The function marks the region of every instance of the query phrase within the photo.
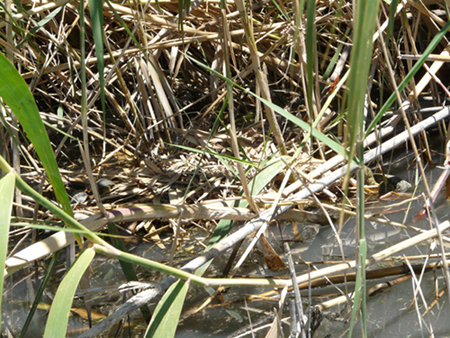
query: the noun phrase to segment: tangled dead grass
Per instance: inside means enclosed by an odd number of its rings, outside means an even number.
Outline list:
[[[179,4],[173,1],[141,2],[136,0],[121,3],[105,2],[103,6],[104,75],[100,72],[99,61],[94,42],[94,28],[88,7],[83,14],[86,21],[85,28],[89,148],[95,177],[111,179],[115,186],[101,198],[107,209],[127,207],[140,203],[169,204],[224,203],[228,206],[241,196],[242,188],[267,166],[271,159],[283,155],[299,181],[307,185],[341,164],[320,168],[337,154],[326,145],[309,137],[309,133],[274,113],[246,90],[267,99],[336,140],[344,141],[347,126],[345,106],[348,89],[345,84],[352,46],[354,9],[349,1],[316,1],[313,32],[307,30],[307,21],[300,2],[270,2],[266,0],[245,4],[248,16],[241,16],[242,4],[237,1],[196,1],[191,3],[188,11],[179,11]],[[80,212],[90,215],[98,211],[93,201],[78,144],[84,130],[81,122],[82,96],[79,3],[71,1],[25,1],[18,4],[6,4],[11,16],[0,22],[2,51],[14,62],[34,96],[55,148],[62,175],[71,195],[82,189],[89,194],[88,200],[77,204]],[[367,92],[366,119],[371,120],[412,67],[414,59],[420,56],[447,19],[444,4],[438,1],[401,1],[395,9],[381,1]],[[430,56],[429,75],[420,72],[402,94],[410,109],[442,106],[445,101],[440,86],[445,89],[448,70],[442,61],[448,61],[448,41],[444,38],[434,55]],[[23,138],[18,138],[23,154],[22,166],[15,168],[38,188],[43,175],[32,148]],[[262,209],[275,200],[288,170],[283,167],[253,197]],[[321,198],[336,201],[342,197],[339,183],[325,191]],[[238,140],[240,160],[246,165],[245,180],[240,176],[232,139]],[[285,188],[284,199],[301,187],[293,179]],[[231,79],[240,87],[232,87],[232,97],[221,74],[227,75],[228,68]],[[18,130],[13,118],[5,111],[5,126]],[[32,202],[27,200],[17,206],[27,212],[34,213]],[[104,79],[106,110],[102,110],[100,78]],[[417,122],[423,118],[420,111],[411,115],[411,120]],[[430,153],[425,133],[421,140],[425,152]],[[14,158],[11,148],[5,147],[6,159]],[[394,70],[394,81],[386,75],[388,67]],[[39,188],[51,195],[50,186],[45,184]],[[228,108],[226,98],[234,103],[234,112]],[[388,56],[383,51],[383,43],[388,47]],[[390,120],[395,128],[399,118]],[[10,137],[6,135],[4,145],[8,144]]]
[[[198,175],[210,178],[221,172],[222,180],[231,181],[235,179],[227,166],[213,155],[200,156],[185,149],[173,148],[170,144],[178,144],[231,156],[229,112],[220,113],[226,93],[223,80],[192,61],[197,61],[220,73],[224,72],[225,57],[223,52],[224,24],[229,30],[231,75],[237,84],[257,93],[262,89],[254,74],[253,49],[244,38],[245,26],[234,2],[225,2],[226,21],[222,21],[220,3],[216,1],[193,2],[179,25],[178,3],[172,1],[105,3],[103,7],[104,20],[106,113],[101,111],[99,73],[89,12],[86,9],[86,52],[88,109],[88,127],[94,172],[101,176],[109,166],[124,167],[124,161],[136,168],[151,163],[147,169],[159,173]],[[342,110],[345,85],[330,103],[325,102],[348,68],[349,53],[352,45],[352,7],[350,2],[322,1],[316,3],[313,78],[313,111],[306,109],[307,70],[304,19],[295,17],[296,3],[274,3],[263,1],[248,5],[259,61],[273,102],[309,123],[318,122],[318,129],[327,132],[342,140],[345,129],[345,117]],[[0,26],[13,30],[13,40],[3,39],[2,47],[19,65],[24,78],[28,81],[44,118],[55,129],[49,128],[54,144],[62,151],[58,157],[62,167],[69,167],[81,161],[76,140],[82,130],[80,119],[80,31],[77,3],[24,1],[21,9],[12,4],[12,26],[3,21]],[[380,26],[390,35],[390,62],[399,83],[412,64],[411,59],[404,56],[421,55],[416,41],[427,42],[444,22],[442,6],[438,2],[427,7],[415,2],[399,3],[398,15],[393,15],[390,7],[383,2],[379,18]],[[260,103],[247,93],[235,89],[236,134],[244,159],[260,164],[279,149]],[[276,118],[283,130],[282,138],[288,155],[300,154],[311,161],[305,161],[304,171],[309,172],[314,161],[324,161],[334,154],[317,142],[304,142],[305,132],[291,123]],[[382,104],[394,86],[385,75],[386,60],[376,40],[373,67],[369,81],[370,97],[369,114]],[[442,101],[435,84],[428,89],[436,107]],[[386,26],[390,14],[395,20]],[[76,139],[64,137],[61,130]],[[227,162],[228,166],[235,169],[234,162]],[[115,169],[108,177],[118,175]],[[212,134],[214,123],[219,124]],[[27,160],[34,162],[30,153]],[[256,173],[249,170],[250,178]],[[324,114],[316,121],[320,111]]]

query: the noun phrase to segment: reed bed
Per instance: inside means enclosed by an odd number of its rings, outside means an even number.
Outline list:
[[[269,293],[254,297],[267,300],[277,292],[277,310],[269,324],[268,336],[283,336],[289,329],[292,336],[311,337],[335,306],[348,304],[343,314],[350,334],[357,325],[363,336],[371,335],[367,323],[367,295],[376,292],[366,286],[366,279],[440,271],[448,284],[449,277],[445,248],[448,221],[438,219],[433,210],[434,194],[426,179],[424,164],[434,164],[432,143],[438,134],[445,145],[450,111],[446,105],[449,52],[447,3],[442,1],[256,1],[123,1],[9,1],[0,4],[0,47],[1,146],[0,217],[5,220],[0,243],[0,269],[7,284],[19,272],[42,279],[28,317],[18,333],[4,320],[3,329],[24,337],[56,265],[60,250],[68,246],[67,272],[62,276],[45,327],[44,337],[64,337],[74,296],[91,289],[89,267],[97,255],[118,259],[129,283],[141,279],[135,270],[138,266],[152,272],[155,284],[131,295],[129,300],[93,326],[89,296],[83,295],[90,329],[80,337],[105,336],[112,326],[138,309],[147,324],[146,337],[174,337],[178,323],[207,306],[227,287],[247,286],[270,288]],[[378,184],[368,168],[383,173],[391,151],[406,144],[412,149],[424,191],[421,198],[426,201],[431,227],[426,231],[407,219],[402,223],[390,222],[365,213],[365,202],[379,198]],[[298,269],[293,264],[289,246],[277,253],[265,239],[270,222],[293,222],[302,229],[315,222],[334,229],[337,243],[346,214],[356,216],[355,257],[327,263],[316,271]],[[367,253],[366,219],[415,232],[413,237],[376,253]],[[423,264],[404,269],[398,263],[385,270],[379,267],[413,245],[437,242],[439,249]],[[258,245],[269,269],[287,271],[284,276],[241,277],[238,272]],[[168,256],[160,261],[141,257],[128,250],[122,239],[158,244]],[[320,288],[331,281],[345,285],[339,288],[341,296],[314,303],[311,298],[303,299],[297,288]],[[200,308],[181,311],[192,284],[216,291]],[[236,251],[222,277],[208,275],[211,260],[231,250]],[[295,292],[290,315],[283,314],[288,290]],[[52,256],[45,268],[31,271],[28,266]],[[153,314],[146,304],[159,302]],[[3,302],[9,302],[7,286]]]

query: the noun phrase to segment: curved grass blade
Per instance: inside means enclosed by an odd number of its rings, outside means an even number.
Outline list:
[[[148,338],[154,337],[159,338],[170,338],[175,336],[178,321],[184,302],[185,297],[189,287],[189,281],[185,282],[180,280],[180,281],[172,285],[165,294],[159,303],[152,318],[151,322],[147,329],[145,337]]]
[[[0,296],[2,295],[3,287],[3,276],[5,269],[5,262],[7,255],[10,222],[14,192],[15,178],[13,173],[9,173],[0,180],[0,219],[4,220],[0,224]],[[1,296],[0,298],[0,311],[1,309]],[[1,331],[1,322],[0,324],[0,333]]]
[[[440,42],[450,28],[450,20],[443,27],[435,36],[423,53],[419,60],[415,64],[409,72],[398,86],[399,92],[403,91],[408,84],[426,61],[428,57]],[[364,138],[368,136],[373,129],[379,122],[388,109],[392,106],[396,99],[396,94],[397,93],[393,92],[368,127],[365,133]]]
[[[4,55],[0,52],[0,96],[16,116],[34,147],[41,161],[47,175],[53,187],[57,199],[65,212],[72,216],[73,215],[68,196],[62,181],[54,154],[46,131],[33,97],[27,85],[15,68]]]
[[[316,138],[322,142],[337,153],[342,155],[345,153],[344,148],[342,145],[334,141],[318,130],[314,128],[311,131],[311,126],[302,120],[296,117],[277,105],[270,102],[257,95],[248,89],[242,87],[237,84],[231,80],[202,63],[188,55],[184,54],[186,58],[190,60],[203,68],[213,73],[219,77],[223,80],[244,91],[250,94],[278,113],[298,126],[307,132],[311,132],[312,136]]]
[[[104,55],[103,32],[103,0],[88,0],[91,19],[93,34],[94,41],[97,58],[97,63],[99,75],[99,79],[101,95],[101,102],[103,113],[104,118],[105,116],[106,107],[105,102],[105,90],[104,67]]]
[[[18,49],[26,42],[27,42],[30,37],[35,35],[35,33],[41,29],[43,27],[57,15],[65,6],[70,0],[68,0],[68,1],[54,10],[47,16],[43,19],[38,22],[37,22],[36,26],[31,29],[27,34],[23,40],[19,42],[19,44],[14,48]]]
[[[255,163],[234,157],[234,156],[224,154],[220,154],[216,152],[212,149],[208,149],[208,147],[205,148],[207,149],[198,149],[186,146],[174,144],[170,144],[171,146],[183,149],[201,154],[208,154],[216,157],[223,161],[224,160],[228,160],[241,163],[245,165],[252,166],[258,166]],[[237,176],[236,172],[230,168],[233,173]]]
[[[50,338],[65,337],[68,323],[69,314],[75,292],[77,288],[81,278],[95,255],[95,251],[92,249],[87,249],[79,256],[66,275],[59,286],[51,307],[44,334],[44,338]]]

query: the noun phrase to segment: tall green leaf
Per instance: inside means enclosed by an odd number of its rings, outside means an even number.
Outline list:
[[[69,199],[62,181],[54,154],[45,128],[33,97],[26,83],[8,59],[0,52],[0,96],[10,108],[19,121],[25,132],[32,143],[41,161],[47,175],[54,189],[55,194],[58,201],[69,215],[73,215]]]
[[[349,92],[348,117],[347,126],[348,130],[347,139],[347,144],[349,149],[348,160],[353,159],[353,156],[356,152],[359,163],[364,163],[364,150],[363,146],[364,126],[364,108],[367,83],[372,57],[373,40],[372,38],[375,28],[378,10],[378,1],[370,0],[360,0],[355,3],[355,19],[354,38],[350,64],[350,73],[348,82]],[[365,281],[366,259],[367,247],[365,238],[364,215],[364,172],[363,168],[358,168],[358,186],[357,192],[358,196],[357,231],[359,236],[358,241],[359,245],[357,250],[358,254],[356,258],[358,260],[357,281],[355,288],[355,295],[349,332],[349,338],[351,337],[356,318],[356,313],[361,312],[361,316],[363,336],[367,338],[366,307],[366,288]],[[351,172],[348,170],[347,178]]]
[[[403,91],[412,79],[417,72],[421,69],[423,65],[429,56],[444,37],[447,32],[450,28],[450,21],[448,21],[436,35],[422,54],[422,55],[398,86],[399,92]],[[396,94],[394,91],[382,107],[365,132],[364,138],[365,136],[366,138],[369,134],[378,123],[386,112],[396,100]]]
[[[81,254],[72,266],[67,274],[62,281],[59,287],[52,303],[44,334],[44,338],[52,338],[65,337],[68,323],[69,314],[75,293],[81,278],[95,255],[95,251],[92,249],[87,249]]]
[[[181,313],[185,297],[189,287],[189,282],[185,282],[181,280],[171,286],[158,304],[150,324],[147,329],[145,337],[148,338],[170,338],[175,336],[178,320],[174,321],[174,318],[178,319]]]
[[[3,276],[5,269],[5,262],[7,255],[9,232],[10,220],[11,216],[12,204],[14,193],[14,188],[15,178],[13,173],[9,173],[0,180],[0,218],[3,222],[0,222],[0,314],[1,312],[1,297],[3,289]],[[1,321],[0,323],[0,333],[1,331]]]
[[[307,0],[307,16],[306,37],[307,63],[306,61],[307,81],[307,100],[309,116],[312,122],[314,118],[313,109],[313,95],[314,81],[313,76],[315,56],[316,50],[314,45],[316,32],[315,31],[315,0]]]
[[[101,103],[104,114],[106,109],[105,100],[105,92],[104,69],[104,59],[103,28],[103,0],[89,0],[89,7],[92,25],[93,35],[95,44],[95,48],[97,56],[97,65],[99,73],[99,79],[101,94]]]

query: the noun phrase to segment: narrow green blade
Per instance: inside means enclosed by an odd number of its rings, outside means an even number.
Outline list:
[[[169,288],[159,303],[152,318],[151,322],[147,329],[145,337],[148,338],[152,337],[155,338],[159,338],[174,337],[175,335],[178,322],[184,302],[185,297],[189,287],[189,283],[180,280]]]
[[[101,94],[101,103],[103,112],[104,114],[106,109],[105,100],[105,90],[104,67],[104,54],[103,31],[104,30],[103,23],[103,0],[89,0],[89,7],[91,19],[96,52],[97,56],[97,63],[99,74],[99,78]]]
[[[69,199],[60,175],[55,157],[46,131],[33,97],[26,83],[14,67],[4,55],[0,52],[0,96],[10,108],[19,121],[35,149],[41,161],[47,175],[54,189],[56,197],[66,213],[73,215]]]
[[[3,287],[3,276],[5,269],[5,262],[7,254],[9,233],[10,221],[14,192],[15,178],[13,173],[9,173],[0,180],[0,219],[3,220],[0,224],[0,295],[2,295]],[[0,314],[1,312],[1,296],[0,298]],[[1,322],[0,324],[0,333],[1,331]]]
[[[44,338],[52,338],[65,337],[68,323],[69,313],[71,308],[74,295],[81,278],[95,255],[95,251],[92,249],[87,249],[79,256],[66,275],[59,286],[51,307],[44,334]]]

